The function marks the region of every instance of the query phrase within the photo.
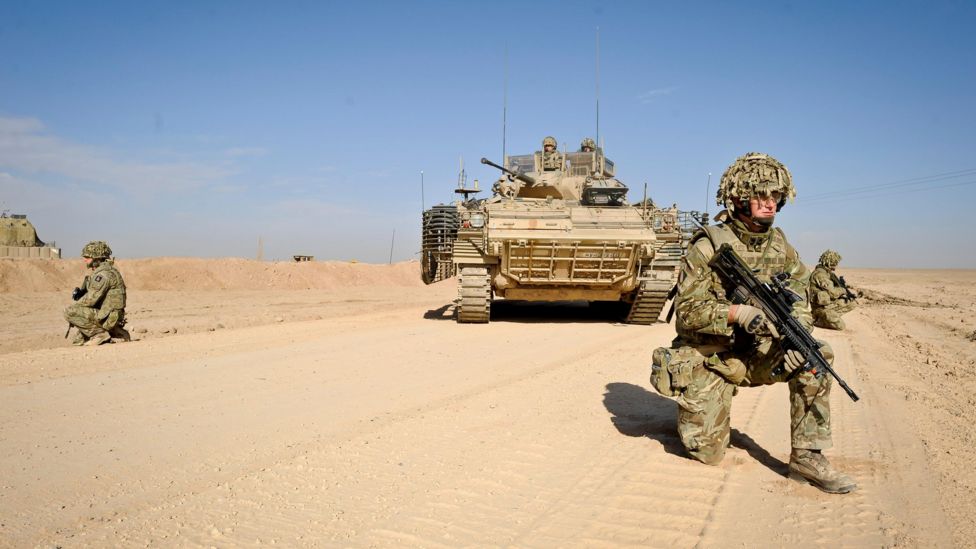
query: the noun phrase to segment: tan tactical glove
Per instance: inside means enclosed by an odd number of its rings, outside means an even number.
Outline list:
[[[717,355],[713,355],[706,360],[706,367],[717,373],[723,377],[729,382],[735,385],[739,385],[745,378],[747,374],[747,367],[741,360],[732,357],[728,357],[722,361]]]
[[[796,350],[790,350],[785,353],[783,368],[787,375],[791,374],[796,370],[804,365],[806,361],[802,354]]]
[[[767,320],[761,309],[748,305],[740,304],[731,306],[729,316],[730,321],[740,325],[750,334],[763,335],[771,335],[778,338],[779,335],[775,328]]]

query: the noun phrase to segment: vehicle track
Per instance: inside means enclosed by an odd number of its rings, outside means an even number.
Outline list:
[[[424,308],[407,308],[344,321],[327,320],[177,337],[85,351],[71,359],[60,349],[1,359],[31,358],[44,367],[59,367],[60,377],[0,388],[0,440],[32,443],[0,446],[2,489],[0,546],[53,545],[249,546],[274,542],[288,546],[370,546],[662,547],[798,545],[944,546],[944,520],[918,492],[903,489],[930,475],[916,453],[899,443],[907,427],[891,424],[889,404],[860,378],[858,357],[846,335],[828,337],[838,354],[838,370],[864,398],[853,405],[840,390],[833,393],[835,446],[827,455],[858,478],[862,489],[847,496],[830,496],[782,477],[789,451],[786,385],[742,390],[733,404],[733,445],[721,466],[706,466],[684,457],[674,430],[675,404],[651,391],[647,382],[650,351],[674,336],[668,324],[646,327],[594,322],[501,322],[477,326],[424,318]],[[91,368],[98,357],[112,357],[113,369]],[[928,529],[913,522],[920,515],[933,525]]]

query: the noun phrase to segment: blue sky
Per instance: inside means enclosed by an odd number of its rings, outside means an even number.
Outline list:
[[[54,240],[72,257],[88,239],[107,239],[119,257],[177,256],[254,257],[261,236],[266,259],[305,253],[321,258],[387,262],[394,230],[393,260],[414,258],[418,249],[422,170],[427,204],[452,201],[461,156],[469,176],[488,188],[498,174],[477,163],[482,156],[500,160],[507,56],[507,152],[530,153],[549,133],[570,147],[596,133],[595,50],[597,27],[600,35],[600,138],[636,202],[646,181],[654,200],[700,210],[705,206],[707,173],[713,173],[708,206],[713,213],[717,179],[735,157],[753,150],[773,154],[792,170],[799,196],[777,220],[810,264],[828,247],[839,250],[848,267],[976,268],[969,216],[976,197],[976,6],[971,2],[660,3],[656,2],[355,2],[44,3],[0,2],[0,204],[13,213],[27,213],[44,240]]]

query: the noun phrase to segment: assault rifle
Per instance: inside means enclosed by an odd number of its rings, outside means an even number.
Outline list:
[[[798,350],[807,362],[797,371],[810,371],[820,378],[828,372],[854,401],[860,400],[858,396],[834,370],[819,349],[820,345],[809,332],[791,313],[793,304],[804,299],[787,287],[786,282],[789,278],[789,274],[784,272],[773,276],[770,285],[760,281],[749,267],[739,257],[728,243],[721,245],[709,263],[710,267],[725,281],[732,285],[734,289],[730,298],[734,304],[748,303],[761,309],[768,322],[772,324],[779,335],[784,350]],[[781,364],[774,369],[773,374],[778,375],[784,371]]]
[[[72,296],[72,300],[77,301],[87,293],[89,278],[87,275],[84,280],[81,288],[77,287],[73,289]]]
[[[843,276],[838,276],[831,271],[831,275],[838,284],[838,285],[844,289],[846,294],[846,298],[850,301],[856,300],[857,296],[849,289]]]

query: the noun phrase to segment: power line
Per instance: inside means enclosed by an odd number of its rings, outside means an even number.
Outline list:
[[[886,183],[847,188],[839,190],[813,194],[802,197],[804,201],[817,200],[842,196],[853,195],[876,191],[883,191],[889,189],[919,185],[951,179],[976,175],[976,168],[974,168],[907,179]]]
[[[917,188],[891,190],[887,189],[868,190],[858,191],[859,195],[857,199],[882,197],[919,192],[924,192],[938,189],[965,186],[976,184],[976,180],[971,181],[955,182]],[[833,203],[848,200],[854,193],[847,195],[832,195],[819,198],[803,200],[797,200],[797,206],[814,205]]]

